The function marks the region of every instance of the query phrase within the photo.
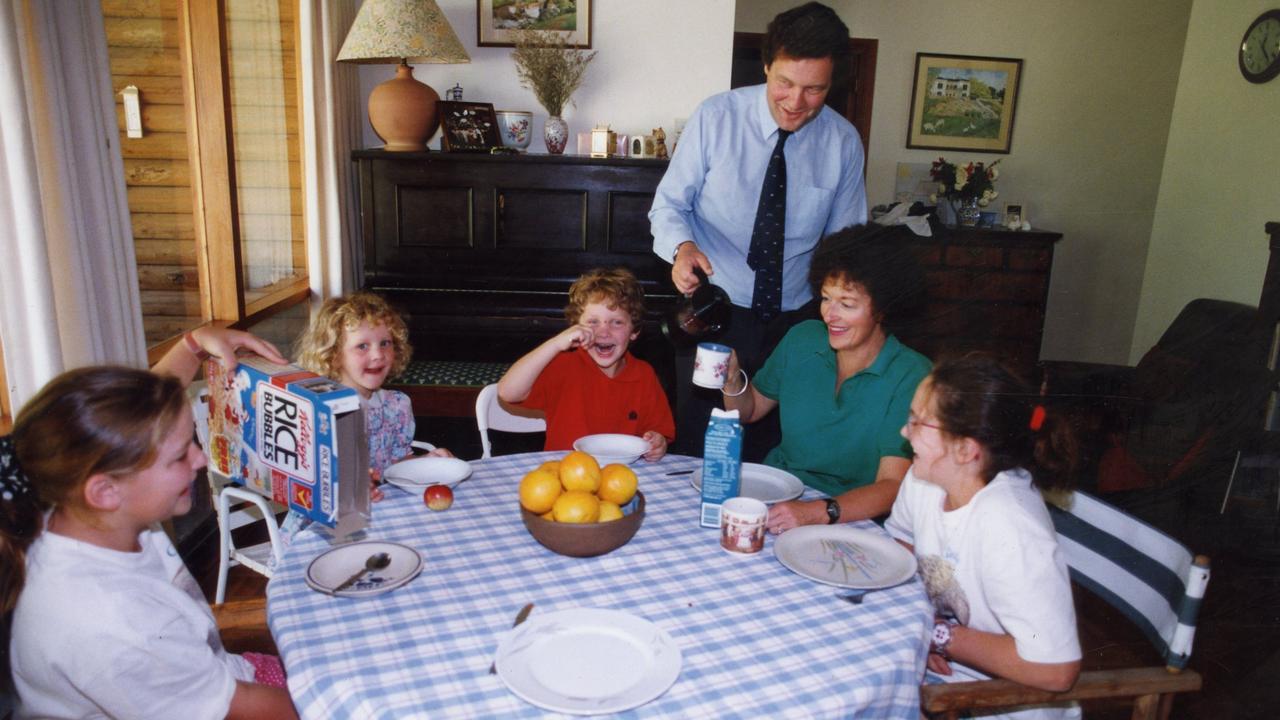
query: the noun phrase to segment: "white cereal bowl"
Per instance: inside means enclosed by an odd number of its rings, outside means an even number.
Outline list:
[[[383,473],[383,479],[389,483],[410,490],[418,490],[437,484],[453,487],[471,475],[473,467],[467,462],[458,458],[440,457],[419,457],[402,461],[388,467]]]
[[[573,449],[593,455],[601,467],[610,464],[620,464],[629,465],[641,457],[648,449],[648,444],[643,438],[624,434],[596,434],[583,437],[574,442]]]

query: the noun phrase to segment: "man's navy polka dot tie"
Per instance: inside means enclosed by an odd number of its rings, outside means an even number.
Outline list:
[[[778,139],[768,164],[762,187],[747,260],[749,267],[755,271],[755,280],[752,307],[762,321],[767,322],[781,313],[782,274],[786,201],[786,169],[784,145],[791,132],[779,128]]]

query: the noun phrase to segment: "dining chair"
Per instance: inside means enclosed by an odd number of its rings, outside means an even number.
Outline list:
[[[229,570],[232,565],[242,565],[268,578],[273,574],[272,566],[282,558],[283,546],[276,514],[286,511],[284,507],[251,490],[240,487],[230,478],[218,472],[210,465],[205,468],[219,529],[219,567],[214,603],[222,604],[225,598]],[[207,454],[209,446],[209,410],[207,385],[203,382],[191,384],[189,391],[198,439]],[[259,522],[264,523],[269,540],[244,547],[236,547],[232,531]]]
[[[957,718],[967,711],[1103,698],[1134,698],[1133,719],[1168,718],[1175,693],[1199,691],[1203,680],[1197,672],[1185,669],[1191,653],[1197,615],[1209,578],[1209,559],[1202,555],[1193,556],[1181,543],[1119,509],[1078,490],[1067,497],[1065,507],[1049,506],[1060,546],[1065,555],[1073,584],[1096,594],[1137,626],[1165,660],[1165,667],[1144,667],[1082,672],[1070,691],[1050,692],[999,679],[973,682],[926,684],[921,687],[921,708],[929,717]]]
[[[546,418],[515,414],[502,405],[497,392],[498,387],[495,382],[484,387],[478,395],[476,405],[476,418],[482,446],[482,458],[490,458],[492,449],[489,434],[490,429],[508,432],[523,433],[542,432],[546,430]]]

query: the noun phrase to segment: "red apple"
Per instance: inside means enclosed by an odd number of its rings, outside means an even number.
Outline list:
[[[424,493],[424,501],[428,508],[434,511],[440,511],[448,509],[453,504],[453,491],[447,486],[438,484],[427,487]]]

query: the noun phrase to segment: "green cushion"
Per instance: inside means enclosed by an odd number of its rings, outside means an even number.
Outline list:
[[[413,386],[435,386],[482,387],[497,382],[511,365],[507,363],[458,361],[424,361],[420,360],[411,362],[402,375],[389,382],[390,385]]]

